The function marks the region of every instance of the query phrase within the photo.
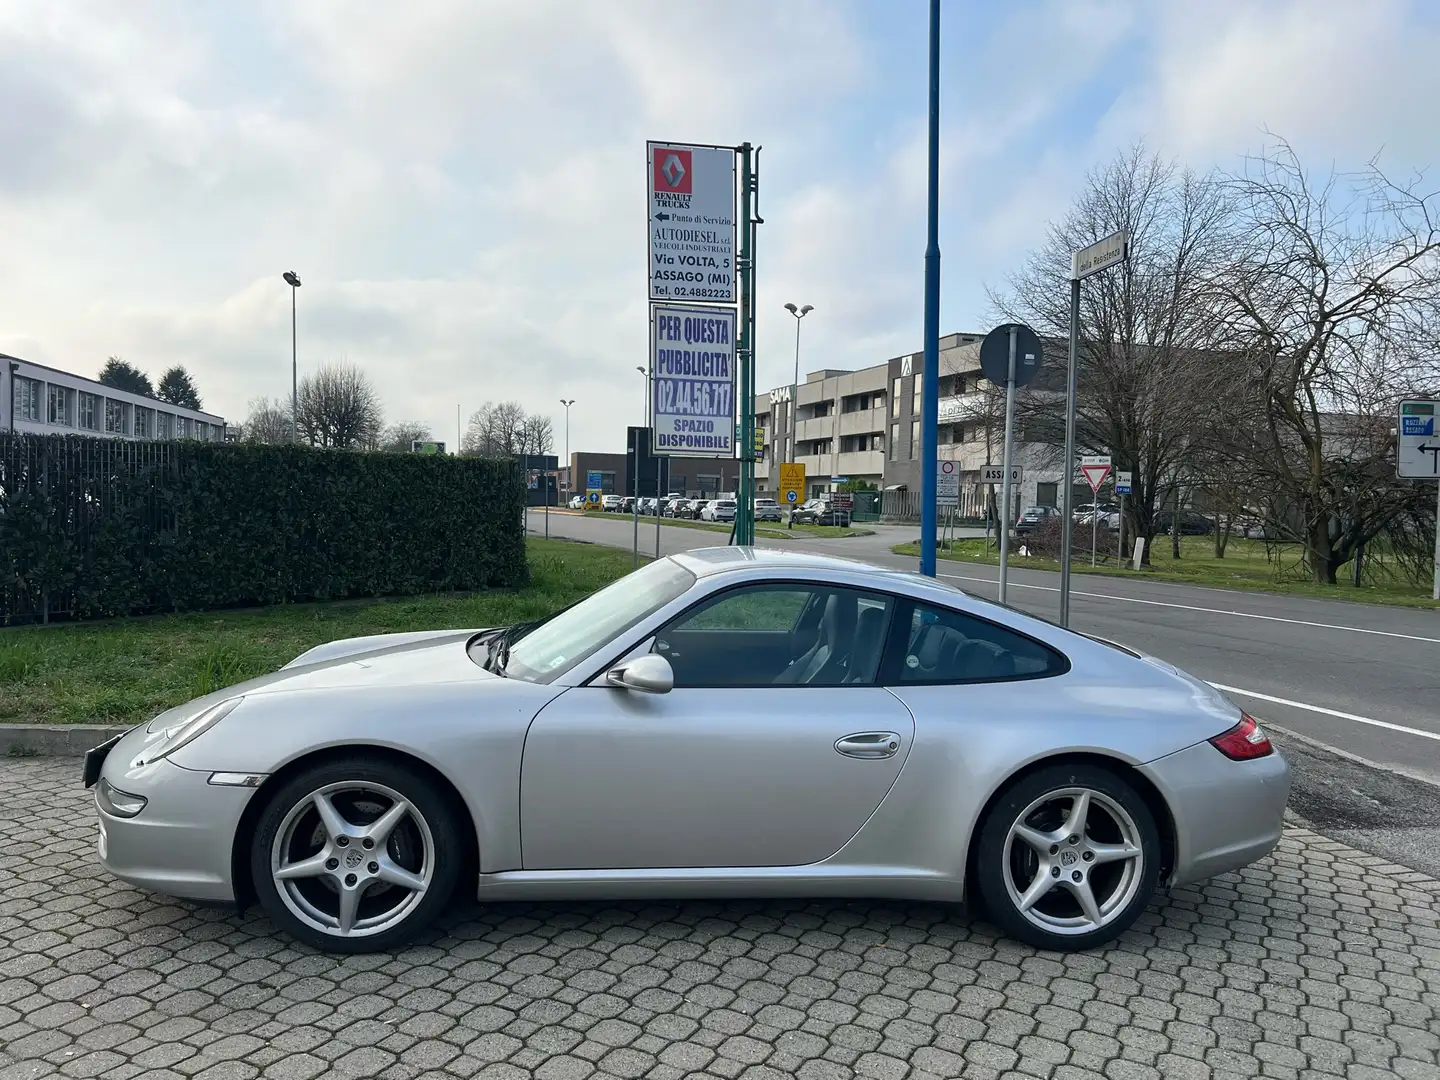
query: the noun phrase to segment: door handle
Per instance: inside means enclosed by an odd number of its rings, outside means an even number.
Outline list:
[[[836,741],[835,748],[839,754],[856,758],[868,759],[887,758],[892,756],[898,751],[900,744],[900,736],[893,732],[864,732],[845,736]]]

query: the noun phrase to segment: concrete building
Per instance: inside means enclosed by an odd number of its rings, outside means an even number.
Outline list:
[[[880,364],[854,371],[822,369],[808,373],[798,387],[793,404],[791,385],[780,386],[755,398],[756,423],[765,430],[765,456],[757,465],[757,489],[770,493],[778,491],[779,463],[793,461],[806,467],[807,497],[815,497],[847,481],[862,481],[898,495],[886,501],[901,505],[911,493],[918,502],[922,465],[921,427],[924,353],[916,352],[891,358]],[[980,467],[1000,463],[1003,444],[1004,392],[982,376],[979,363],[980,333],[956,333],[942,337],[939,344],[938,455],[960,463],[962,503],[982,504],[987,490],[980,482]],[[1059,505],[1060,457],[1064,431],[1032,430],[1017,429],[1013,460],[1026,471],[1015,497],[1022,504]],[[1049,364],[1027,391],[1032,397],[1064,393],[1064,342],[1046,342]]]
[[[5,430],[37,434],[73,434],[136,440],[188,439],[218,442],[226,439],[226,425],[223,416],[175,406],[154,398],[123,391],[81,376],[0,354],[0,402],[3,402]]]

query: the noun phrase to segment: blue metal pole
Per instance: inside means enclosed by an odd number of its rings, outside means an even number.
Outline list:
[[[930,576],[936,576],[938,415],[938,358],[940,287],[940,253],[938,240],[939,170],[939,118],[940,0],[930,0],[929,53],[928,234],[925,263],[924,352],[922,407],[921,553],[920,573]]]

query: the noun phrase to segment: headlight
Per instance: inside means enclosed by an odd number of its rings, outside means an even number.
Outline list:
[[[96,801],[102,810],[114,817],[130,818],[139,814],[148,803],[145,797],[121,791],[113,787],[105,778],[101,777],[96,788]]]
[[[217,704],[194,716],[165,729],[164,734],[160,741],[143,751],[134,763],[137,767],[163,759],[194,740],[221,720],[243,701],[243,697],[236,697]]]

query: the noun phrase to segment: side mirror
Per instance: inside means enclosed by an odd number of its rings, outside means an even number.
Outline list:
[[[674,686],[673,668],[663,656],[651,653],[638,657],[625,664],[609,669],[606,679],[608,685],[647,693],[662,694],[670,692]]]

